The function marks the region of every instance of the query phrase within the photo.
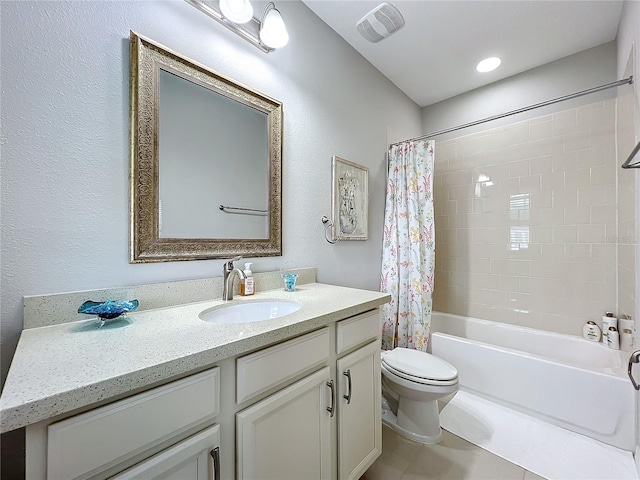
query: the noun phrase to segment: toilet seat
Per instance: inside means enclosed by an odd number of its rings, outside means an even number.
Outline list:
[[[390,373],[406,380],[427,385],[452,385],[458,383],[458,379],[457,370],[449,363],[435,356],[425,352],[399,347],[391,351],[384,352],[381,359],[383,367]]]

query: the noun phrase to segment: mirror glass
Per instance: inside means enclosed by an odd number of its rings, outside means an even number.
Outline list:
[[[266,114],[161,69],[160,73],[159,132],[159,238],[268,239],[268,175],[269,171],[268,126]],[[197,212],[197,215],[185,215],[185,212]],[[242,138],[230,141],[235,138],[242,131]]]
[[[233,81],[132,32],[131,37],[131,111],[132,133],[131,194],[131,259],[133,263],[232,257],[236,255],[251,256],[281,256],[281,162],[282,104]]]

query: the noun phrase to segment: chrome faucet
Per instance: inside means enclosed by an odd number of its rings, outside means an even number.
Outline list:
[[[222,299],[226,301],[227,300],[233,300],[233,285],[234,273],[236,273],[240,280],[244,280],[246,277],[244,273],[240,268],[234,267],[233,262],[241,260],[243,258],[240,256],[236,256],[225,263],[223,269],[223,294]]]

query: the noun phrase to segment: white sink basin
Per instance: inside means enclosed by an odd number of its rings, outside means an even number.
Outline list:
[[[284,301],[256,301],[251,302],[228,305],[212,308],[204,311],[199,314],[199,318],[205,321],[213,323],[228,324],[255,322],[268,320],[278,318],[295,312],[300,309],[301,305],[296,303]]]

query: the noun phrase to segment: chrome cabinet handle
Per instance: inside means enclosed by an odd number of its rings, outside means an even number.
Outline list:
[[[628,368],[628,375],[635,389],[636,390],[640,390],[640,385],[637,383],[633,377],[632,370],[633,363],[638,363],[640,360],[640,350],[639,350],[632,353],[629,359]]]
[[[210,454],[213,459],[214,469],[214,480],[221,480],[220,473],[220,460],[219,447],[216,447],[210,451]]]
[[[335,412],[335,392],[333,380],[331,380],[326,382],[326,386],[330,387],[331,393],[331,405],[330,407],[326,407],[326,410],[330,413],[330,417],[333,417]]]
[[[350,369],[349,369],[344,372],[343,371],[343,375],[347,377],[348,381],[348,392],[345,396],[344,394],[343,397],[347,402],[347,404],[350,404],[351,400],[352,392],[352,380],[351,376]]]

